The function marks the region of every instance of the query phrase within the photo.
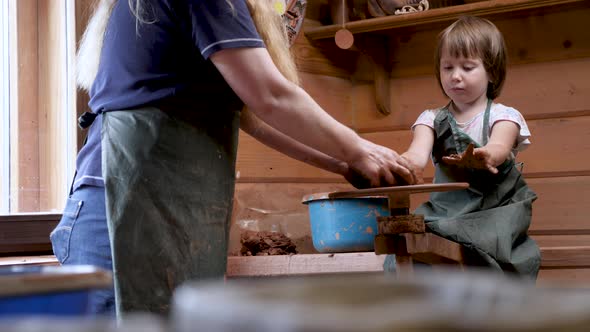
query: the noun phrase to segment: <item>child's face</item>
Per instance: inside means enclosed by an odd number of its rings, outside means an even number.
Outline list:
[[[440,77],[443,88],[446,94],[456,103],[465,104],[472,103],[481,98],[485,98],[489,79],[486,71],[480,58],[473,58],[455,57],[451,55],[447,51],[443,50],[442,56],[440,62]]]

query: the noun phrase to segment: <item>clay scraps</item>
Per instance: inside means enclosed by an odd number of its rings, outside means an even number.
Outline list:
[[[280,232],[261,231],[259,232],[246,230],[241,233],[241,237],[240,241],[242,245],[240,252],[240,256],[257,256],[280,255],[288,255],[297,254],[296,246],[289,237]]]

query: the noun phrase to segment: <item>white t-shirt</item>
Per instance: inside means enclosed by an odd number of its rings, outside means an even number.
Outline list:
[[[511,107],[508,107],[501,104],[492,103],[490,111],[489,124],[490,132],[487,133],[487,138],[489,139],[495,123],[499,121],[510,121],[516,123],[519,128],[519,134],[513,147],[512,153],[515,157],[518,152],[527,148],[531,143],[529,139],[531,135],[525,120],[519,111]],[[457,122],[458,127],[467,134],[474,140],[481,145],[483,145],[483,136],[482,138],[484,110],[465,123]],[[425,125],[434,129],[434,121],[436,116],[440,109],[428,110],[421,113],[421,114],[411,128],[413,130],[416,125]]]

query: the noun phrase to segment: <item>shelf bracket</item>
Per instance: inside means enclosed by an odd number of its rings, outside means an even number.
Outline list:
[[[384,115],[391,115],[390,83],[390,77],[391,67],[389,59],[389,54],[388,39],[382,36],[368,35],[359,36],[357,46],[362,53],[367,55],[371,62],[374,76],[374,88],[376,105],[379,112]]]

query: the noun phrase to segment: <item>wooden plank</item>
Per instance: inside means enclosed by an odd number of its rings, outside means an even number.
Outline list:
[[[240,146],[238,150],[237,165],[238,181],[243,182],[297,182],[301,181],[312,182],[343,182],[343,178],[337,175],[311,166],[297,160],[291,158],[263,145],[247,134],[240,132]]]
[[[583,1],[584,0],[489,0],[470,4],[440,8],[412,14],[413,15],[395,15],[350,22],[347,25],[347,29],[354,33],[362,33],[389,30],[403,27],[433,24],[454,20],[463,15],[481,16],[511,12],[529,10],[537,8],[554,6]],[[333,38],[335,34],[341,27],[340,25],[325,26],[305,29],[305,34],[308,38],[315,39],[326,39]],[[554,7],[557,11],[560,7]]]
[[[55,228],[61,217],[60,213],[50,215],[20,215],[4,216],[0,217],[0,255],[33,252],[51,252],[52,248],[49,238],[49,234]]]
[[[59,262],[55,256],[51,255],[43,255],[41,256],[20,256],[4,257],[0,257],[0,266],[13,266],[20,265],[18,266],[26,265],[30,266],[31,265],[45,265],[54,266],[59,265]]]
[[[415,260],[427,263],[441,263],[450,262],[463,263],[464,258],[462,246],[459,244],[446,239],[432,233],[415,234],[411,233],[403,234],[405,240],[407,253],[411,255]]]
[[[590,8],[586,3],[586,8],[580,8],[573,10],[564,9],[551,13],[539,13],[535,15],[519,16],[503,16],[489,17],[503,34],[507,46],[508,64],[512,66],[525,64],[546,62],[580,58],[586,58],[590,56],[590,32],[584,24],[590,19]],[[426,29],[418,29],[411,27],[392,32],[389,41],[389,46],[391,50],[392,77],[404,77],[434,74],[434,65],[433,61],[438,33],[446,28],[447,24],[433,26]],[[373,80],[364,69],[358,69],[354,75],[357,80]],[[550,30],[546,27],[555,27]],[[542,81],[547,81],[545,76]]]
[[[263,230],[277,229],[289,235],[295,242],[300,253],[315,253],[310,238],[309,216],[306,205],[301,203],[302,198],[311,194],[335,191],[345,191],[352,188],[348,184],[309,183],[237,183],[236,188],[232,227],[230,233],[230,252],[238,252],[240,247],[239,242],[240,229]],[[529,179],[528,183],[539,197],[533,206],[533,218],[530,232],[541,246],[573,246],[588,245],[590,241],[590,229],[586,207],[590,205],[590,177],[564,177],[560,178],[549,178]],[[428,193],[411,195],[411,211],[428,199]]]
[[[327,112],[338,121],[350,127],[353,127],[352,93],[352,82],[348,79],[301,72],[302,86],[307,93]]]
[[[469,187],[469,183],[449,183],[447,184],[425,184],[401,186],[376,188],[362,189],[328,193],[328,198],[338,198],[361,197],[380,195],[409,194],[432,192],[439,192],[459,190],[465,189]]]
[[[586,288],[590,287],[590,268],[571,268],[569,269],[541,269],[538,276],[537,285],[544,287],[553,287],[578,288],[582,287]]]
[[[533,221],[530,229],[533,231],[544,231],[550,234],[558,230],[586,231],[586,235],[590,229],[590,225],[588,211],[588,206],[590,206],[590,177],[585,176],[581,177],[561,177],[541,179],[528,179],[529,186],[538,194],[538,199],[533,205]]]
[[[541,251],[542,261],[541,266],[544,268],[560,268],[583,267],[590,268],[590,245],[585,246],[549,247],[541,247]]]
[[[321,274],[330,273],[355,273],[378,272],[383,271],[383,262],[386,256],[379,256],[372,253],[339,253],[335,254],[322,254],[279,256],[252,256],[246,257],[233,256],[228,257],[227,277],[265,277],[272,276]]]
[[[500,97],[497,102],[515,108],[521,112],[527,120],[586,115],[590,115],[590,82],[587,78],[586,73],[590,72],[590,57],[579,59],[511,66],[508,69],[508,74],[505,86]],[[409,129],[421,112],[427,109],[434,109],[445,105],[448,101],[442,94],[434,75],[424,75],[391,79],[391,105],[392,113],[388,116],[379,113],[375,104],[373,86],[371,82],[355,81],[353,89],[355,128],[362,133]]]
[[[348,79],[354,70],[354,65],[359,55],[355,52],[343,52],[332,42],[319,44],[315,43],[311,43],[309,39],[302,33],[301,33],[292,47],[292,54],[294,55],[299,71],[304,72]],[[309,19],[305,19],[304,24],[304,29],[313,26],[318,26],[319,22]],[[331,56],[337,54],[339,56]]]
[[[303,260],[310,255],[297,255],[295,256],[276,256],[242,257],[232,256],[228,257],[228,271],[227,276],[231,278],[239,277],[272,276],[285,275],[285,273],[302,274],[311,274],[305,270],[288,272],[290,268],[286,264],[292,259],[289,257],[299,257]],[[332,258],[325,254],[316,254],[313,261],[321,266],[312,268],[307,264],[299,265],[307,268],[312,273],[333,273],[334,269],[339,272],[344,268],[349,266],[348,257],[352,256],[356,263],[353,267],[353,272],[374,272],[378,273],[382,271],[385,256],[379,256],[371,253],[335,254]],[[556,269],[542,268],[539,273],[537,285],[547,287],[555,286],[564,287],[571,287],[590,286],[590,268],[562,268]],[[57,259],[52,255],[44,256],[28,256],[0,257],[0,266],[27,265],[58,265]],[[338,266],[333,262],[339,262]]]
[[[531,139],[533,143],[527,150],[518,155],[518,160],[525,163],[524,174],[530,177],[541,177],[565,175],[586,175],[590,169],[590,115],[572,118],[550,119],[528,121],[529,128],[533,135]],[[408,147],[411,140],[411,132],[407,130],[386,132],[368,133],[361,135],[365,138],[378,144],[388,147],[401,153]],[[424,177],[430,179],[433,175],[433,165],[428,165],[425,170]]]
[[[378,231],[378,235],[393,235],[403,233],[424,233],[426,230],[423,215],[417,215],[412,214],[408,215],[389,216],[381,217],[377,217]]]
[[[73,266],[56,267],[48,266],[42,268],[42,273],[8,274],[0,276],[0,296],[5,297],[19,295],[26,295],[42,293],[68,291],[76,291],[92,289],[96,289],[112,287],[113,280],[111,272],[90,266]]]
[[[590,206],[590,176],[575,176],[568,177],[533,178],[526,181],[539,198],[533,203],[533,218],[529,232],[542,240],[539,244],[556,245],[558,240],[560,245],[575,245],[590,244],[590,226],[587,207]],[[428,194],[419,194],[411,196],[411,210],[413,210],[428,199]],[[555,237],[560,234],[563,237]]]
[[[372,252],[366,253],[349,253],[270,256],[229,256],[227,272],[228,277],[296,275],[329,273],[376,272],[382,271],[385,255],[376,255]],[[556,248],[542,248],[542,255],[543,259],[542,270],[560,267],[565,269],[582,268],[587,268],[589,263],[588,247],[560,247]],[[407,251],[414,253],[423,253],[428,251],[428,244],[420,246],[408,242],[411,248]],[[462,256],[458,250],[450,250],[447,256],[460,260]],[[584,281],[590,282],[590,278]],[[416,233],[411,236],[418,236]]]
[[[39,152],[38,81],[39,77],[38,54],[38,44],[39,40],[37,0],[12,0],[9,4],[9,9],[11,40],[13,41],[9,47],[10,55],[10,122],[11,132],[10,136],[11,146],[10,173],[10,189],[11,195],[10,212],[34,212],[39,211]]]
[[[312,243],[308,207],[302,203],[302,198],[306,195],[311,193],[352,189],[350,185],[345,184],[317,183],[237,183],[234,198],[234,207],[232,215],[232,224],[230,229],[229,252],[235,254],[239,253],[241,247],[240,236],[242,230],[266,231],[277,230],[289,236],[297,247],[298,252],[307,254],[316,253]]]
[[[583,235],[533,235],[532,237],[540,247],[544,247],[548,248],[553,247],[566,247],[570,246],[575,247],[586,246],[590,245],[590,235],[585,234]]]
[[[65,174],[68,152],[68,142],[75,139],[75,130],[67,130],[74,128],[75,124],[73,117],[67,122],[63,120],[68,113],[67,94],[67,65],[66,29],[65,4],[64,0],[46,0],[39,2],[38,8],[39,16],[38,22],[39,28],[39,105],[44,105],[38,109],[38,121],[39,127],[44,129],[39,131],[39,189],[39,211],[49,211],[62,209],[68,192],[68,187],[72,174]]]

